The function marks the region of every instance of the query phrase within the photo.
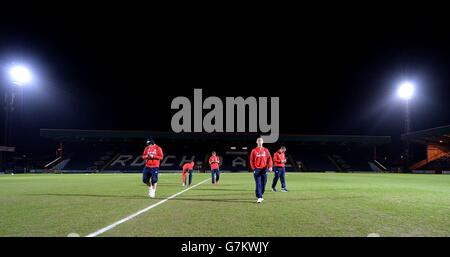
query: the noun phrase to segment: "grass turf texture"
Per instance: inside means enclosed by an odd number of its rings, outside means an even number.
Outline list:
[[[279,184],[277,193],[269,191],[273,173],[269,177],[263,204],[256,204],[253,174],[222,174],[220,186],[214,186],[208,181],[99,236],[361,236],[365,237],[370,233],[377,233],[381,236],[450,236],[450,175],[380,174],[287,173],[288,193],[281,193]],[[86,175],[51,174],[47,175],[0,175],[0,236],[66,236],[70,233],[77,233],[84,236],[136,212],[182,190],[180,174],[160,174],[156,199],[147,198],[147,188],[141,182],[141,174],[112,174]],[[194,174],[194,184],[208,178],[210,174]]]

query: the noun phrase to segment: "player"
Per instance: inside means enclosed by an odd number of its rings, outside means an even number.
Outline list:
[[[289,192],[286,188],[285,177],[285,164],[287,160],[286,156],[285,158],[285,153],[286,149],[283,145],[274,155],[273,159],[274,163],[274,176],[272,186],[272,191],[274,192],[278,191],[276,189],[276,184],[277,186],[278,179],[280,179],[282,187],[281,192]]]
[[[267,172],[272,171],[272,158],[270,153],[268,149],[263,147],[263,139],[264,138],[260,137],[256,139],[257,147],[252,150],[250,157],[250,165],[253,172],[256,185],[255,194],[256,192],[257,203],[262,203],[266,185],[267,179]]]
[[[184,164],[182,168],[182,185],[183,187],[186,186],[186,173],[189,173],[189,182],[188,186],[190,186],[192,182],[192,174],[194,167],[195,164],[194,161],[192,161]]]
[[[215,151],[214,152],[213,150],[212,155],[209,159],[210,169],[211,167],[212,184],[214,185],[218,185],[220,176],[220,172],[219,168],[220,160]]]
[[[149,189],[148,195],[152,198],[156,197],[155,196],[158,178],[158,173],[160,162],[163,158],[163,152],[161,148],[157,145],[155,143],[153,139],[148,139],[146,143],[147,146],[144,150],[142,157],[145,161],[145,166],[143,172],[143,182],[148,185]],[[149,182],[151,178],[151,183]]]

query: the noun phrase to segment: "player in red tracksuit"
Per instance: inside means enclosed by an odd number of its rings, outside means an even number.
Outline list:
[[[271,155],[268,149],[263,147],[263,138],[259,137],[256,142],[258,146],[252,150],[250,157],[250,165],[253,172],[256,185],[255,191],[257,199],[257,203],[262,203],[263,199],[263,195],[265,191],[265,188],[267,180],[267,172],[270,172],[272,169],[272,164],[273,166]]]
[[[142,157],[145,161],[145,166],[143,172],[143,182],[148,185],[149,189],[148,195],[152,198],[156,197],[155,196],[158,178],[158,174],[160,162],[163,158],[163,153],[162,148],[155,144],[154,139],[148,139],[146,144],[148,144],[144,150]],[[151,178],[151,183],[149,182]]]
[[[186,173],[189,173],[189,182],[188,186],[190,186],[192,182],[192,172],[194,168],[194,161],[192,161],[184,164],[182,168],[182,182],[183,188],[186,184]]]
[[[213,185],[217,185],[219,183],[220,173],[219,167],[220,159],[216,154],[215,150],[214,152],[213,150],[212,155],[209,159],[210,168],[211,168],[212,183]]]
[[[286,149],[283,145],[274,155],[273,159],[274,163],[274,176],[272,186],[272,191],[274,192],[278,191],[276,189],[276,185],[278,181],[278,179],[280,179],[282,187],[281,191],[284,192],[289,192],[286,188],[285,177],[285,165],[287,161],[287,157],[286,159],[285,154]]]

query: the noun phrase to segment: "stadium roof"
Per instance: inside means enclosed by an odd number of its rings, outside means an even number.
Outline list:
[[[401,139],[407,141],[423,144],[446,145],[450,145],[450,125],[446,126],[445,126],[433,128],[430,129],[413,132],[408,133],[401,136]]]
[[[151,131],[122,131],[100,130],[76,130],[54,129],[41,129],[39,134],[43,137],[62,142],[78,142],[82,141],[99,142],[141,142],[147,138],[175,140],[195,140],[200,142],[209,140],[224,141],[228,141],[253,142],[259,133],[188,133],[161,132]],[[370,136],[348,135],[294,135],[282,134],[279,138],[280,142],[326,143],[349,144],[380,145],[391,143],[391,136]]]

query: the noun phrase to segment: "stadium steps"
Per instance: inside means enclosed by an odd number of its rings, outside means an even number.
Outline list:
[[[380,167],[373,167],[373,165],[376,166],[375,164],[366,158],[362,155],[358,154],[347,153],[337,153],[329,155],[328,156],[331,162],[342,172],[351,172],[372,171],[376,171],[380,170]]]
[[[293,155],[289,154],[288,157],[288,162],[290,163],[291,167],[291,169],[287,168],[285,169],[288,171],[293,171],[297,172],[301,171],[299,167],[298,162],[294,159]]]
[[[342,172],[342,169],[334,159],[332,156],[329,155],[327,156],[329,160],[334,164],[332,165],[335,165],[339,172]]]
[[[301,162],[302,164],[302,168],[307,171],[338,171],[337,167],[329,160],[326,154],[318,152],[307,151],[305,152],[299,152],[293,153],[296,157],[297,163]]]
[[[50,169],[51,170],[55,171],[56,170],[64,170],[64,169],[66,166],[71,160],[72,159],[69,158],[65,159],[61,161]]]
[[[372,171],[377,172],[383,172],[383,170],[374,163],[376,162],[368,162],[369,165],[372,170]]]

